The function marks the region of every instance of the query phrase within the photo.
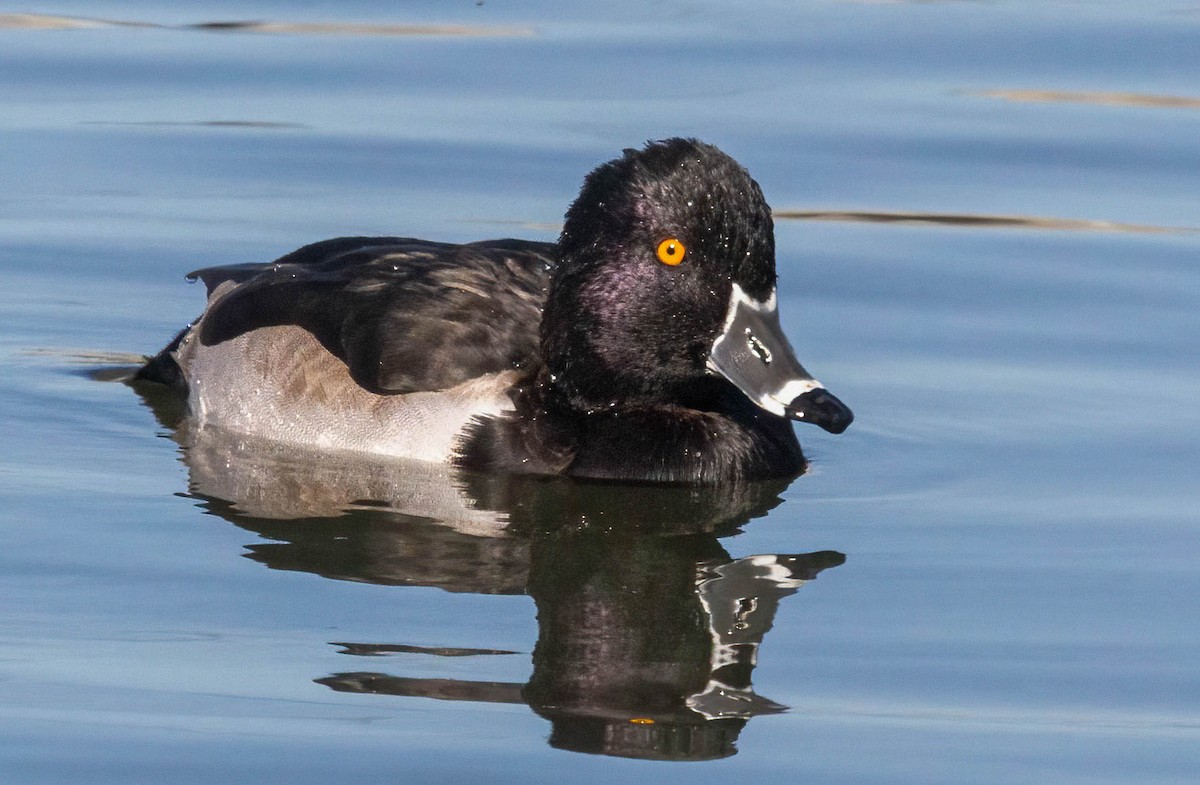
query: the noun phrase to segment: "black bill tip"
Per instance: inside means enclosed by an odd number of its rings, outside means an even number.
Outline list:
[[[851,410],[836,397],[823,388],[817,388],[797,396],[786,408],[786,413],[789,418],[817,425],[830,433],[839,434],[846,430],[854,418]]]

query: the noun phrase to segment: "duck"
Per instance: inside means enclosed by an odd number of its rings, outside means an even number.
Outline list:
[[[322,450],[347,450],[390,458],[438,462],[473,472],[564,476],[592,480],[703,485],[799,476],[808,466],[791,423],[803,421],[840,434],[853,422],[853,412],[801,366],[779,322],[773,216],[760,187],[739,163],[716,147],[692,138],[670,138],[631,148],[587,174],[556,242],[504,239],[455,244],[400,237],[344,237],[311,243],[268,263],[231,264],[196,270],[188,278],[203,281],[208,297],[203,313],[137,371],[137,380],[167,385],[186,397],[189,425]]]

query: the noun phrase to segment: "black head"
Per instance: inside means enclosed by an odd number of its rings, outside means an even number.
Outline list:
[[[799,390],[794,377],[804,373],[778,327],[774,305],[776,272],[772,213],[758,185],[738,163],[715,147],[694,140],[675,138],[647,144],[595,169],[586,177],[580,195],[568,210],[559,243],[560,261],[550,288],[542,323],[542,348],[555,387],[580,409],[598,409],[621,403],[683,401],[724,375],[763,409],[788,417],[791,397],[777,406],[770,393]],[[736,322],[737,341],[721,340]],[[743,325],[747,308],[756,320]],[[781,371],[791,375],[785,381],[774,379]]]
[[[672,139],[653,143],[597,168],[586,178],[580,195],[568,210],[559,244],[562,261],[551,287],[541,330],[548,367],[564,389],[590,406],[605,405],[618,395],[624,398],[660,397],[679,385],[706,375],[706,357],[725,317],[734,280],[765,299],[775,284],[773,223],[759,186],[739,164],[716,148],[694,140]],[[669,239],[678,241],[682,260],[672,265],[659,259],[658,246]]]

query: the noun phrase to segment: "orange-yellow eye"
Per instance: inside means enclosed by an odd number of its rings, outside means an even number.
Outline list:
[[[675,238],[667,238],[660,243],[657,248],[657,257],[662,263],[673,266],[680,264],[683,261],[686,251],[684,244]]]

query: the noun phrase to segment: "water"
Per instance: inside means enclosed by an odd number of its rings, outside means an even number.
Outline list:
[[[1200,557],[1195,471],[1200,425],[1197,151],[1200,6],[1194,2],[697,3],[437,4],[55,3],[0,20],[0,594],[0,782],[598,782],[786,777],[841,782],[1002,783],[1191,783],[1200,764],[1200,643],[1195,616]],[[550,239],[585,170],[644,138],[691,134],[719,144],[751,169],[777,211],[783,321],[803,361],[856,410],[856,424],[842,436],[799,430],[814,470],[790,485],[692,494],[543,482],[469,483],[415,466],[404,471],[191,439],[170,407],[103,378],[161,344],[199,310],[202,296],[181,277],[204,264],[265,260],[323,236],[399,233],[451,241],[506,235]],[[757,659],[728,677],[724,697],[712,690],[714,652]],[[472,34],[400,35],[394,24],[470,26]],[[273,28],[212,30],[197,23],[271,21]]]

